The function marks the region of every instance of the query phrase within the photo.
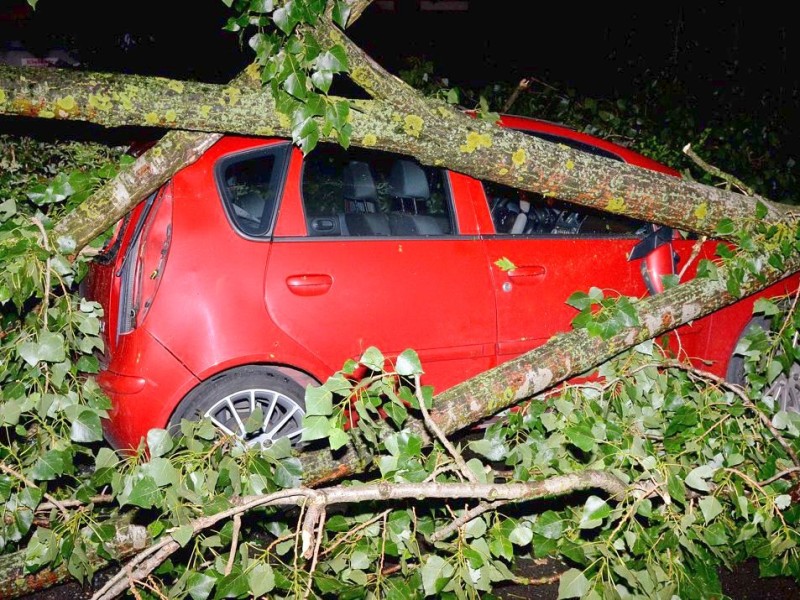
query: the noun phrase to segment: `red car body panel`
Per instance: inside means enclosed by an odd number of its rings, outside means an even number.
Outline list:
[[[217,165],[229,156],[287,142],[277,139],[223,137],[196,162],[178,172],[171,181],[171,223],[160,239],[162,260],[144,283],[158,287],[146,312],[130,330],[118,332],[123,264],[144,204],[132,211],[129,222],[107,246],[118,250],[107,254],[107,264],[94,263],[84,284],[86,295],[104,305],[106,350],[98,380],[113,402],[111,417],[104,426],[108,439],[118,448],[136,447],[151,427],[165,427],[180,400],[197,385],[233,367],[255,364],[276,366],[301,383],[324,380],[350,358],[356,358],[369,346],[376,346],[390,356],[412,346],[418,352],[426,372],[423,380],[440,391],[544,342],[557,332],[567,330],[576,312],[564,302],[572,292],[593,286],[640,298],[648,293],[639,261],[626,258],[640,238],[520,237],[496,234],[482,183],[461,174],[447,173],[457,235],[401,238],[313,237],[307,235],[301,184],[304,158],[296,148],[289,150],[272,231],[259,238],[238,231],[222,200]],[[734,345],[751,318],[753,297],[680,328],[673,336],[675,346],[716,373],[724,376]],[[611,152],[627,162],[674,176],[677,172],[622,147],[553,124],[504,115],[503,125],[572,139]],[[679,270],[690,258],[695,241],[675,238],[650,269],[663,272],[676,252]],[[758,296],[783,294],[798,287],[796,277],[775,285]],[[505,273],[493,264],[500,258],[509,257],[517,268]],[[701,255],[710,258],[716,243],[707,242]]]

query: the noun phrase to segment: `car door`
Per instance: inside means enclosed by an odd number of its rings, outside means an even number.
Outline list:
[[[349,358],[357,358],[368,346],[375,346],[391,357],[410,347],[418,351],[425,373],[423,381],[442,390],[494,365],[495,297],[479,236],[459,234],[459,220],[464,221],[464,209],[454,210],[459,198],[445,170],[421,166],[414,159],[389,153],[321,144],[303,160],[300,152],[295,153],[273,241],[266,277],[266,305],[275,323],[335,371]]]
[[[591,287],[600,288],[607,295],[643,296],[648,292],[640,269],[641,260],[628,261],[629,253],[653,227],[649,224],[588,209],[550,198],[491,183],[484,182],[483,186],[494,232],[484,237],[488,258],[493,264],[493,280],[498,312],[498,357],[501,362],[541,345],[557,332],[569,330],[577,311],[565,302],[574,291],[588,292]],[[497,261],[507,261],[504,267]]]

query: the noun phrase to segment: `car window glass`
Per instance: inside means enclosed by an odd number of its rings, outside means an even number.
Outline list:
[[[281,181],[281,169],[284,147],[278,147],[259,152],[255,155],[248,153],[244,156],[238,156],[224,160],[218,171],[218,178],[229,215],[236,226],[243,232],[250,235],[260,235],[266,233],[270,228]]]
[[[483,185],[496,233],[515,235],[547,235],[589,237],[614,236],[618,237],[641,236],[648,232],[650,225],[645,222],[570,203],[559,199],[521,190],[492,182],[484,181]],[[607,150],[579,141],[550,134],[522,130],[522,132],[599,156],[621,161],[620,157]]]
[[[449,188],[444,171],[438,168],[424,166],[410,157],[386,152],[352,148],[346,150],[334,144],[321,144],[304,159],[302,183],[303,202],[309,236],[378,236],[407,237],[451,235],[454,231]]]

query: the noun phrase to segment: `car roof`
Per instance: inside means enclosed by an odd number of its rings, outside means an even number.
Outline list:
[[[592,135],[580,132],[562,125],[548,121],[534,118],[502,114],[498,123],[506,127],[534,134],[541,133],[546,139],[551,140],[552,136],[564,138],[595,147],[617,156],[625,162],[638,166],[671,175],[680,177],[680,172],[625,147]]]

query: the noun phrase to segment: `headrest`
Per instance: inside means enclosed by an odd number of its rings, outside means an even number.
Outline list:
[[[356,161],[351,161],[343,168],[343,195],[346,200],[377,202],[377,190],[369,166],[366,162]]]
[[[427,179],[423,170],[418,164],[407,160],[397,160],[392,167],[389,178],[389,184],[392,196],[403,198],[411,198],[417,200],[428,200],[430,196],[430,192]]]

